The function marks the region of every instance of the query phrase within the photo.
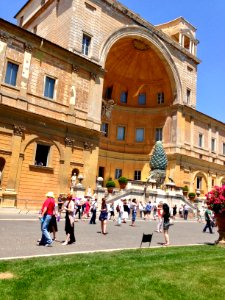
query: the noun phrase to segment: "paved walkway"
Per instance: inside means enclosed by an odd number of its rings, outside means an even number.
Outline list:
[[[153,233],[153,239],[150,247],[161,247],[164,240],[163,234],[155,232],[157,224],[157,221],[148,221],[138,220],[135,227],[131,227],[129,221],[121,226],[116,226],[116,222],[108,221],[107,226],[108,235],[102,235],[100,232],[100,225],[99,221],[96,225],[91,225],[86,221],[79,221],[75,223],[75,234],[77,242],[71,245],[63,246],[59,243],[65,239],[65,234],[64,227],[65,223],[63,218],[58,224],[58,229],[57,238],[60,242],[55,242],[52,248],[40,246],[36,246],[36,241],[41,237],[40,224],[37,214],[9,214],[0,212],[0,234],[1,240],[0,255],[0,259],[6,259],[16,257],[43,256],[51,254],[55,255],[58,254],[75,253],[91,251],[118,250],[120,249],[139,248],[143,233]],[[213,243],[219,236],[215,228],[214,230],[215,234],[202,233],[204,223],[198,223],[193,220],[186,221],[179,219],[170,228],[169,232],[171,245],[182,245],[205,244]],[[147,247],[149,244],[143,244],[143,247]]]

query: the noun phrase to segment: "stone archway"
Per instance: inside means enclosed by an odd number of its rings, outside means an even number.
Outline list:
[[[143,28],[139,26],[126,26],[114,32],[106,39],[101,48],[99,54],[100,52],[99,59],[101,64],[105,69],[107,62],[108,56],[110,52],[117,42],[123,39],[130,39],[139,41],[144,42],[145,45],[150,46],[154,50],[157,55],[164,63],[166,70],[168,73],[172,86],[172,90],[174,98],[174,103],[182,103],[181,79],[180,81],[179,73],[171,55],[166,47],[159,38],[154,35],[150,30]],[[141,50],[146,50],[145,48]]]
[[[124,176],[130,179],[134,179],[136,173],[141,171],[141,178],[147,178],[149,167],[148,165],[149,157],[156,140],[161,139],[164,135],[163,142],[170,144],[170,131],[173,125],[172,114],[168,113],[172,105],[181,101],[181,85],[178,72],[170,54],[162,42],[149,31],[143,28],[135,26],[129,26],[120,29],[112,34],[106,41],[101,50],[100,60],[106,71],[104,79],[103,90],[103,100],[102,131],[107,132],[100,142],[99,166],[106,170],[104,179],[111,178],[116,179],[116,175],[119,170]]]
[[[207,175],[205,173],[198,171],[193,174],[193,188],[194,190],[192,191],[196,192],[196,190],[200,190],[201,194],[204,195],[207,191],[208,193],[208,184]],[[200,186],[197,185],[200,184]]]

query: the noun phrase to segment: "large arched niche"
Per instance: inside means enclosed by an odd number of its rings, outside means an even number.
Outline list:
[[[102,65],[106,71],[104,79],[103,97],[105,96],[106,90],[109,87],[113,85],[114,91],[114,97],[117,103],[121,90],[127,90],[129,94],[129,106],[135,106],[137,102],[137,93],[146,92],[148,100],[145,107],[154,107],[156,103],[157,94],[164,91],[165,97],[165,105],[169,105],[180,102],[181,96],[181,86],[178,72],[170,54],[166,47],[159,39],[146,29],[135,26],[128,26],[113,33],[104,44],[101,50],[100,59]]]

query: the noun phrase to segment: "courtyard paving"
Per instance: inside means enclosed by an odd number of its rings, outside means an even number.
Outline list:
[[[90,225],[88,220],[75,222],[75,229],[76,243],[71,245],[62,246],[61,243],[65,238],[65,233],[64,228],[66,219],[62,218],[58,224],[57,240],[51,248],[36,245],[36,241],[41,237],[40,224],[38,218],[38,214],[18,214],[0,213],[0,234],[1,240],[0,255],[0,259],[8,259],[18,257],[40,256],[51,255],[99,251],[104,251],[139,248],[143,233],[148,234],[153,232],[153,237],[151,247],[161,247],[164,240],[163,234],[155,232],[157,225],[157,221],[146,221],[138,219],[135,227],[128,226],[132,223],[129,221],[121,226],[116,226],[116,222],[108,221],[107,226],[107,235],[100,234],[100,221],[95,225]],[[169,230],[171,246],[182,245],[191,245],[212,244],[218,238],[218,234],[216,228],[214,228],[214,234],[204,233],[202,231],[205,223],[199,223],[194,220],[185,221],[182,219],[177,219],[174,224]],[[148,247],[148,243],[144,243],[142,247]]]

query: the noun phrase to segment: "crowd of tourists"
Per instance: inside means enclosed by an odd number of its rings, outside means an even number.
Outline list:
[[[137,215],[142,219],[147,221],[151,219],[157,221],[157,225],[156,232],[164,234],[165,241],[164,245],[167,246],[170,244],[168,231],[173,222],[176,218],[179,212],[179,217],[187,221],[190,208],[187,204],[182,205],[178,210],[177,204],[170,208],[167,203],[159,202],[159,203],[148,201],[147,203],[133,199],[123,199],[119,200],[114,203],[107,203],[105,198],[102,199],[101,207],[98,207],[98,203],[96,198],[91,196],[86,196],[83,198],[73,197],[71,194],[65,195],[60,194],[56,202],[54,192],[48,192],[45,200],[40,211],[40,216],[42,236],[40,240],[38,240],[38,245],[42,246],[51,247],[56,237],[56,233],[58,230],[57,222],[65,216],[65,229],[66,237],[62,244],[63,246],[75,243],[76,242],[74,230],[74,224],[76,219],[84,220],[88,220],[90,224],[96,224],[97,213],[99,213],[98,218],[101,225],[101,233],[106,236],[107,232],[107,221],[110,220],[114,221],[116,226],[120,226],[130,220],[131,222],[130,226],[135,227]],[[206,225],[203,230],[204,233],[208,227],[211,234],[212,233],[213,217],[209,210],[205,210],[204,214]],[[197,220],[200,221],[199,219],[198,210],[197,211]]]

